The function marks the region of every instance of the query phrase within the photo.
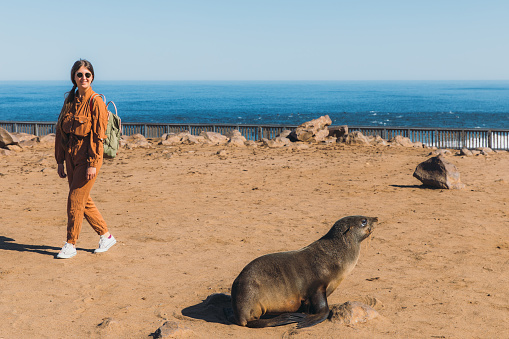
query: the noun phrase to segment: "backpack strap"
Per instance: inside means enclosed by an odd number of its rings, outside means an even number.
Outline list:
[[[91,97],[90,99],[89,106],[90,111],[92,111],[92,106],[93,100],[96,98],[94,97],[100,96],[102,97],[104,102],[106,102],[105,100],[105,96],[101,94],[94,93]]]
[[[104,102],[105,100],[105,96],[101,94],[94,93],[91,97],[89,102],[89,106],[90,114],[92,111],[92,105],[93,101],[97,96],[101,96],[103,99]],[[106,105],[106,109],[108,113],[108,119],[110,114],[108,110]],[[105,139],[99,139],[102,141]]]

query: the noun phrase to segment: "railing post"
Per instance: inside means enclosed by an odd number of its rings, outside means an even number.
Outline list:
[[[491,130],[488,130],[488,148],[492,148],[492,134]]]
[[[37,123],[35,123],[34,126],[35,131],[33,132],[35,132],[34,135],[38,137],[39,135],[39,127]]]

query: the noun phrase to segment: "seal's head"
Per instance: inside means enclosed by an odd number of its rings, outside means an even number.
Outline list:
[[[360,243],[360,242],[368,237],[373,231],[374,227],[378,220],[378,217],[354,216],[349,216],[338,220],[330,230],[323,238],[343,238],[355,240]]]

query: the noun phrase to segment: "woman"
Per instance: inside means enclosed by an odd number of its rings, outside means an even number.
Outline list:
[[[109,232],[106,223],[90,197],[90,193],[103,161],[103,144],[108,118],[108,113],[102,98],[93,91],[91,85],[94,79],[94,72],[93,67],[89,61],[81,59],[75,62],[71,70],[71,79],[73,87],[66,97],[56,126],[55,155],[58,166],[58,175],[62,178],[67,177],[70,189],[68,197],[67,212],[68,216],[67,233],[67,241],[56,257],[63,259],[70,258],[76,255],[76,242],[79,236],[84,216],[100,237],[99,246],[94,253],[105,252],[117,242]]]

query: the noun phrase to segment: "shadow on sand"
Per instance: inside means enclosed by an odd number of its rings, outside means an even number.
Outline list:
[[[204,320],[208,322],[232,325],[232,324],[228,319],[225,313],[230,313],[233,315],[231,307],[231,296],[226,294],[218,293],[214,293],[209,296],[204,300],[200,303],[186,308],[182,310],[182,315],[195,319]]]
[[[4,250],[22,252],[31,252],[56,257],[61,248],[57,247],[42,245],[36,245],[22,244],[16,243],[14,239],[4,236],[0,236],[0,250]],[[93,253],[93,249],[89,249],[77,248],[77,250]]]
[[[421,185],[390,185],[391,187],[400,188],[406,188],[423,189],[440,190],[444,188],[439,188],[431,186]]]

